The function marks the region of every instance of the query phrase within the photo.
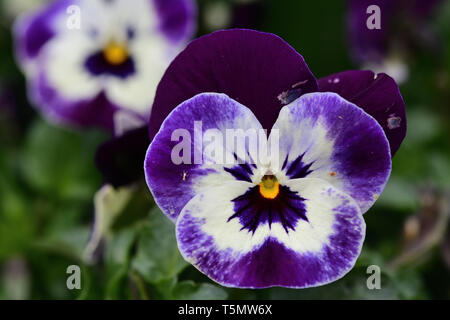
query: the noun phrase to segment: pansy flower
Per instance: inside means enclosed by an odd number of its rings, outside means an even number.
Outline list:
[[[34,105],[47,117],[56,122],[77,126],[99,126],[113,130],[120,134],[132,128],[142,126],[147,120],[153,100],[158,82],[173,57],[181,50],[193,33],[195,12],[192,0],[57,0],[39,10],[20,18],[15,25],[15,36],[18,60],[29,82],[29,96]]]
[[[369,71],[349,71],[316,80],[300,54],[280,38],[272,34],[238,29],[216,32],[193,41],[170,65],[158,88],[150,120],[151,142],[145,160],[145,171],[147,183],[158,205],[167,216],[175,222],[179,249],[186,260],[212,279],[226,286],[246,288],[261,288],[275,286],[302,288],[321,285],[337,280],[351,269],[360,253],[365,234],[364,213],[371,207],[383,190],[391,171],[391,154],[398,149],[406,129],[404,104],[395,82],[386,75],[376,75]],[[229,144],[222,138],[230,132],[263,131],[256,143]],[[270,151],[259,158],[261,148]],[[219,159],[230,159],[234,161],[217,161],[217,154]]]
[[[435,51],[438,46],[436,38],[428,25],[428,20],[442,0],[349,0],[348,4],[347,25],[350,46],[353,59],[362,66],[369,67],[373,69],[382,70],[391,75],[399,82],[403,82],[408,77],[408,69],[406,61],[409,52],[418,48]]]

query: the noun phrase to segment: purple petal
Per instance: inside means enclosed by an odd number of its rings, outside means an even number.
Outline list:
[[[192,41],[183,52],[178,55],[168,68],[158,87],[152,110],[149,127],[151,140],[153,138],[164,120],[174,108],[184,101],[200,93],[207,92],[225,93],[231,98],[250,108],[265,129],[270,130],[278,115],[279,111],[283,105],[277,97],[282,93],[291,90],[293,86],[303,93],[317,91],[317,81],[308,68],[301,55],[276,35],[249,30],[239,29],[232,30],[219,31]]]
[[[146,150],[149,143],[148,130],[146,126],[140,128],[128,131],[120,137],[115,137],[99,146],[97,150],[95,158],[96,166],[102,174],[105,181],[105,183],[112,184],[115,188],[131,184],[143,176],[142,167],[145,157]]]
[[[304,199],[304,208],[309,221],[300,219],[293,223],[292,228],[285,229],[279,221],[260,223],[255,231],[247,230],[239,219],[228,219],[236,213],[232,199],[246,192],[248,184],[244,182],[229,182],[199,194],[186,205],[177,221],[176,229],[179,248],[184,258],[213,280],[225,286],[245,288],[262,288],[274,286],[281,286],[295,288],[302,288],[322,285],[339,279],[351,269],[360,253],[365,234],[365,224],[358,206],[351,197],[333,187],[322,179],[305,179],[291,180],[287,186]]]
[[[221,164],[217,161],[212,162],[207,158],[205,145],[201,145],[198,138],[205,140],[205,132],[211,129],[216,130],[224,137],[227,129],[257,129],[262,127],[249,109],[223,94],[211,93],[204,93],[189,99],[173,110],[163,123],[160,130],[150,145],[145,160],[145,171],[147,183],[153,195],[156,202],[166,215],[175,220],[188,201],[204,188],[209,188],[218,183],[236,180],[248,180],[248,170],[252,170],[248,165],[238,166]],[[172,154],[176,146],[185,141],[189,149],[175,152],[176,156],[182,154],[183,158],[179,161],[174,159]],[[224,157],[233,152],[221,146]],[[201,121],[201,127],[195,132],[195,121]],[[177,135],[173,138],[171,137],[178,132],[185,135]]]
[[[391,168],[391,160],[388,142],[380,125],[371,117],[355,105],[345,100],[335,93],[309,93],[282,109],[279,117],[272,130],[277,129],[280,138],[277,177],[281,184],[286,179],[311,178],[319,178],[329,182],[335,187],[349,195],[357,202],[363,213],[367,211],[382,192],[390,174]],[[279,178],[283,174],[287,178]]]
[[[102,92],[90,99],[75,100],[65,98],[55,89],[49,84],[43,72],[30,83],[30,98],[34,106],[40,109],[42,112],[50,121],[68,126],[84,127],[98,126],[113,132],[114,126],[114,121],[113,116],[118,107],[111,103],[104,93]]]
[[[375,75],[372,71],[362,71],[352,70],[338,73],[319,79],[319,91],[326,92],[335,92],[347,100],[357,105],[377,120],[383,129],[389,141],[392,155],[394,155],[400,146],[406,134],[407,125],[405,104],[395,80],[383,73]],[[393,121],[397,124],[394,126],[390,125]]]

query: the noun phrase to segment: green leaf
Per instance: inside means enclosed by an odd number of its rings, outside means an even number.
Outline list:
[[[21,253],[28,245],[34,234],[35,227],[34,222],[35,222],[27,200],[16,188],[16,187],[4,180],[0,180],[0,261],[8,258],[13,255]]]
[[[414,184],[407,180],[397,176],[391,176],[383,192],[378,200],[376,204],[383,207],[388,208],[403,210],[413,210],[417,208],[419,203],[417,194],[418,192],[417,188]]]
[[[126,266],[120,266],[109,272],[109,274],[106,278],[105,299],[123,299],[123,287],[127,284],[128,274],[128,270]]]
[[[129,263],[130,257],[130,252],[137,235],[137,227],[129,227],[131,228],[124,229],[114,234],[108,242],[106,250],[105,258],[107,265],[125,265]]]
[[[412,149],[416,149],[419,145],[427,143],[431,141],[435,138],[441,133],[442,129],[442,125],[438,116],[432,113],[426,111],[428,106],[416,106],[415,109],[408,112],[408,128],[407,135],[403,144],[401,148]]]
[[[94,165],[94,156],[96,148],[103,139],[103,135],[96,133],[88,133],[83,136],[77,133],[64,130],[50,125],[41,120],[37,120],[29,131],[23,154],[21,166],[23,174],[30,185],[34,188],[49,196],[67,199],[86,200],[90,199],[101,183],[100,177]]]
[[[151,283],[157,283],[163,280],[172,278],[177,276],[187,265],[178,250],[175,234],[174,225],[157,207],[151,211],[149,218],[144,223],[140,232],[137,249],[137,253],[132,263],[133,268],[139,272],[145,279]]]
[[[130,260],[131,250],[137,236],[137,227],[130,227],[113,234],[106,245],[105,261],[106,267],[106,284],[105,295],[107,299],[119,299],[124,298],[124,288],[128,283],[129,266]]]
[[[177,278],[173,278],[159,282],[153,287],[157,290],[153,292],[153,297],[159,299],[182,300],[222,300],[227,299],[228,293],[225,289],[213,284],[200,282],[195,282],[191,280],[187,280],[179,282]]]
[[[36,239],[33,243],[33,247],[35,247],[51,251],[56,252],[61,255],[69,257],[73,259],[77,259],[81,261],[82,259],[85,246],[88,241],[90,234],[90,228],[87,226],[79,226],[64,230],[60,230],[51,234],[44,238],[40,239]]]
[[[227,292],[223,289],[215,285],[206,283],[195,283],[192,281],[182,281],[184,282],[177,283],[172,291],[172,295],[171,299],[182,300],[225,300],[228,296]]]

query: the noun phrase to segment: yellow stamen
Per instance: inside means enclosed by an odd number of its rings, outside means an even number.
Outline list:
[[[104,56],[107,61],[108,62],[113,65],[119,65],[126,61],[128,57],[128,51],[126,45],[118,43],[112,41],[104,48],[103,52]]]
[[[262,180],[259,184],[259,190],[261,194],[264,198],[271,199],[275,199],[279,193],[279,184],[275,176],[271,175],[265,175],[262,179]]]

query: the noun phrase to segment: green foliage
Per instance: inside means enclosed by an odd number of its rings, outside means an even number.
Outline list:
[[[8,184],[5,180],[0,177],[0,261],[1,261],[22,251],[32,239],[35,226],[33,224],[33,220],[31,216],[30,209],[25,198],[17,191],[15,186]]]
[[[192,281],[185,281],[179,283],[173,288],[171,297],[169,299],[195,300],[217,300],[226,299],[228,295],[225,290],[218,287],[214,285],[206,283],[195,283]]]
[[[98,134],[94,134],[88,137],[84,137],[78,134],[61,129],[42,121],[37,121],[30,129],[26,141],[21,166],[25,177],[31,186],[50,197],[78,200],[86,200],[91,198],[100,184],[100,178],[99,174],[93,167],[93,161],[95,149],[103,137]]]
[[[141,273],[146,280],[151,283],[157,283],[161,281],[173,278],[187,266],[187,264],[179,253],[175,236],[174,224],[167,218],[163,215],[159,209],[155,208],[150,214],[149,218],[143,225],[139,237],[136,255],[132,263],[134,268]]]

